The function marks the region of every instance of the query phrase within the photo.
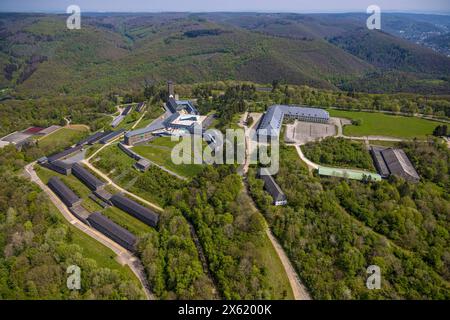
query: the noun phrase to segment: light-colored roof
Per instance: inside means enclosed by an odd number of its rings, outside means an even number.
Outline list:
[[[60,128],[62,127],[58,125],[53,125],[49,127],[44,129],[41,132],[40,130],[40,134],[42,134],[46,135],[51,133],[59,129]]]
[[[263,117],[257,130],[267,130],[267,134],[273,136],[278,135],[285,115],[314,118],[318,119],[322,119],[329,120],[329,113],[323,109],[317,108],[298,106],[278,105],[274,105],[269,107],[267,111]]]
[[[391,174],[396,174],[402,176],[406,178],[410,178],[415,180],[419,180],[420,178],[404,151],[401,149],[387,148],[381,152],[388,168]]]
[[[27,139],[32,136],[31,134],[27,134],[20,132],[15,132],[7,136],[2,139],[3,141],[7,141],[15,144],[23,141]]]

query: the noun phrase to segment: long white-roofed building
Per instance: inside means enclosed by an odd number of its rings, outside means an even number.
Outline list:
[[[297,119],[301,121],[321,123],[328,123],[330,117],[328,112],[322,109],[309,107],[281,105],[274,105],[270,107],[264,115],[257,129],[258,136],[264,136],[268,138],[278,138],[281,130],[282,124],[285,118]]]

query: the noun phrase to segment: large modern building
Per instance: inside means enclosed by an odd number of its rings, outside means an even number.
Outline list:
[[[283,121],[286,118],[296,119],[302,121],[321,123],[328,123],[330,117],[328,112],[322,109],[317,108],[283,105],[274,105],[269,107],[259,124],[257,131],[258,136],[264,136],[269,139],[274,138],[278,138],[280,133]]]
[[[153,136],[154,135],[151,133],[155,131],[151,129],[153,128],[146,127],[144,128],[143,128],[127,132],[124,139],[125,144],[129,145],[133,145],[150,140]]]
[[[413,166],[409,159],[405,153],[402,149],[392,148],[371,147],[371,153],[374,160],[375,165],[378,171],[382,177],[386,177],[390,175],[394,175],[399,176],[408,181],[413,182],[418,182],[420,179],[420,177]]]
[[[260,168],[258,174],[260,178],[264,181],[264,188],[271,196],[273,200],[273,204],[277,206],[286,205],[287,203],[287,199],[284,193],[274,179],[273,176],[268,174],[267,169],[263,168]]]
[[[101,189],[105,186],[105,183],[97,178],[81,165],[77,163],[74,163],[72,167],[72,173],[80,180],[90,189],[94,191]]]
[[[87,220],[91,226],[120,245],[126,249],[130,251],[135,251],[136,237],[131,233],[127,230],[120,226],[98,212],[93,212],[87,219]]]
[[[191,114],[199,114],[197,110],[191,101],[185,100],[177,100],[172,97],[170,97],[166,103],[166,109],[168,109],[171,113],[175,113],[184,110],[186,113]]]
[[[51,190],[57,195],[66,206],[70,207],[75,206],[81,204],[81,199],[57,177],[51,177],[48,182],[48,185]]]
[[[182,111],[173,114],[164,121],[164,124],[167,129],[179,130],[185,133],[194,133],[195,125],[198,125],[201,130],[202,126],[202,122],[206,119],[206,116],[202,116],[194,114],[188,114]]]
[[[149,209],[130,199],[120,194],[115,194],[110,199],[113,204],[120,209],[128,213],[139,220],[152,227],[156,227],[158,220],[158,215]]]

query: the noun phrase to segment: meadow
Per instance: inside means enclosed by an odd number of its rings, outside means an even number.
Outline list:
[[[61,147],[67,146],[68,142],[73,143],[77,142],[83,138],[87,135],[87,129],[81,126],[75,128],[77,129],[71,128],[62,128],[38,140],[38,146],[42,149],[46,149],[50,148],[58,149]]]
[[[380,113],[363,112],[355,111],[349,111],[330,109],[329,112],[332,117],[340,117],[355,120],[361,120],[361,125],[349,125],[344,127],[344,134],[348,136],[365,136],[369,135],[378,136],[384,136],[411,139],[415,138],[422,139],[426,139],[427,135],[431,135],[436,126],[443,124],[441,122],[428,120],[415,117],[398,116]]]
[[[167,137],[161,137],[152,141],[147,144],[134,147],[133,150],[144,157],[182,176],[186,177],[191,178],[197,175],[202,169],[203,165],[193,164],[182,164],[178,165],[172,162],[171,156],[172,148],[180,142],[172,141]]]

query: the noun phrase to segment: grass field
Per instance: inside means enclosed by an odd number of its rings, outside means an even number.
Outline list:
[[[87,132],[86,128],[82,127],[77,127],[77,129],[67,128],[62,128],[55,132],[54,132],[38,141],[38,146],[43,149],[50,149],[48,148],[56,149],[66,147],[71,145],[78,141],[87,136]]]
[[[274,296],[279,297],[290,300],[294,299],[293,293],[285,270],[275,250],[267,236],[265,236],[263,241],[263,245],[258,250],[262,263],[267,269],[268,278],[270,279],[273,290]]]
[[[436,126],[441,125],[442,123],[414,117],[397,116],[380,113],[376,113],[352,111],[347,111],[330,109],[329,112],[332,117],[341,117],[351,119],[360,119],[362,122],[360,126],[349,125],[344,127],[344,134],[350,136],[362,136],[373,135],[394,137],[412,139],[415,137],[419,139],[425,139],[427,135],[431,135]]]
[[[202,165],[190,164],[182,164],[178,165],[173,163],[171,156],[172,148],[180,142],[173,141],[168,137],[161,137],[152,141],[148,144],[134,147],[133,150],[137,153],[150,160],[182,176],[186,177],[191,178],[197,175],[202,169]]]

